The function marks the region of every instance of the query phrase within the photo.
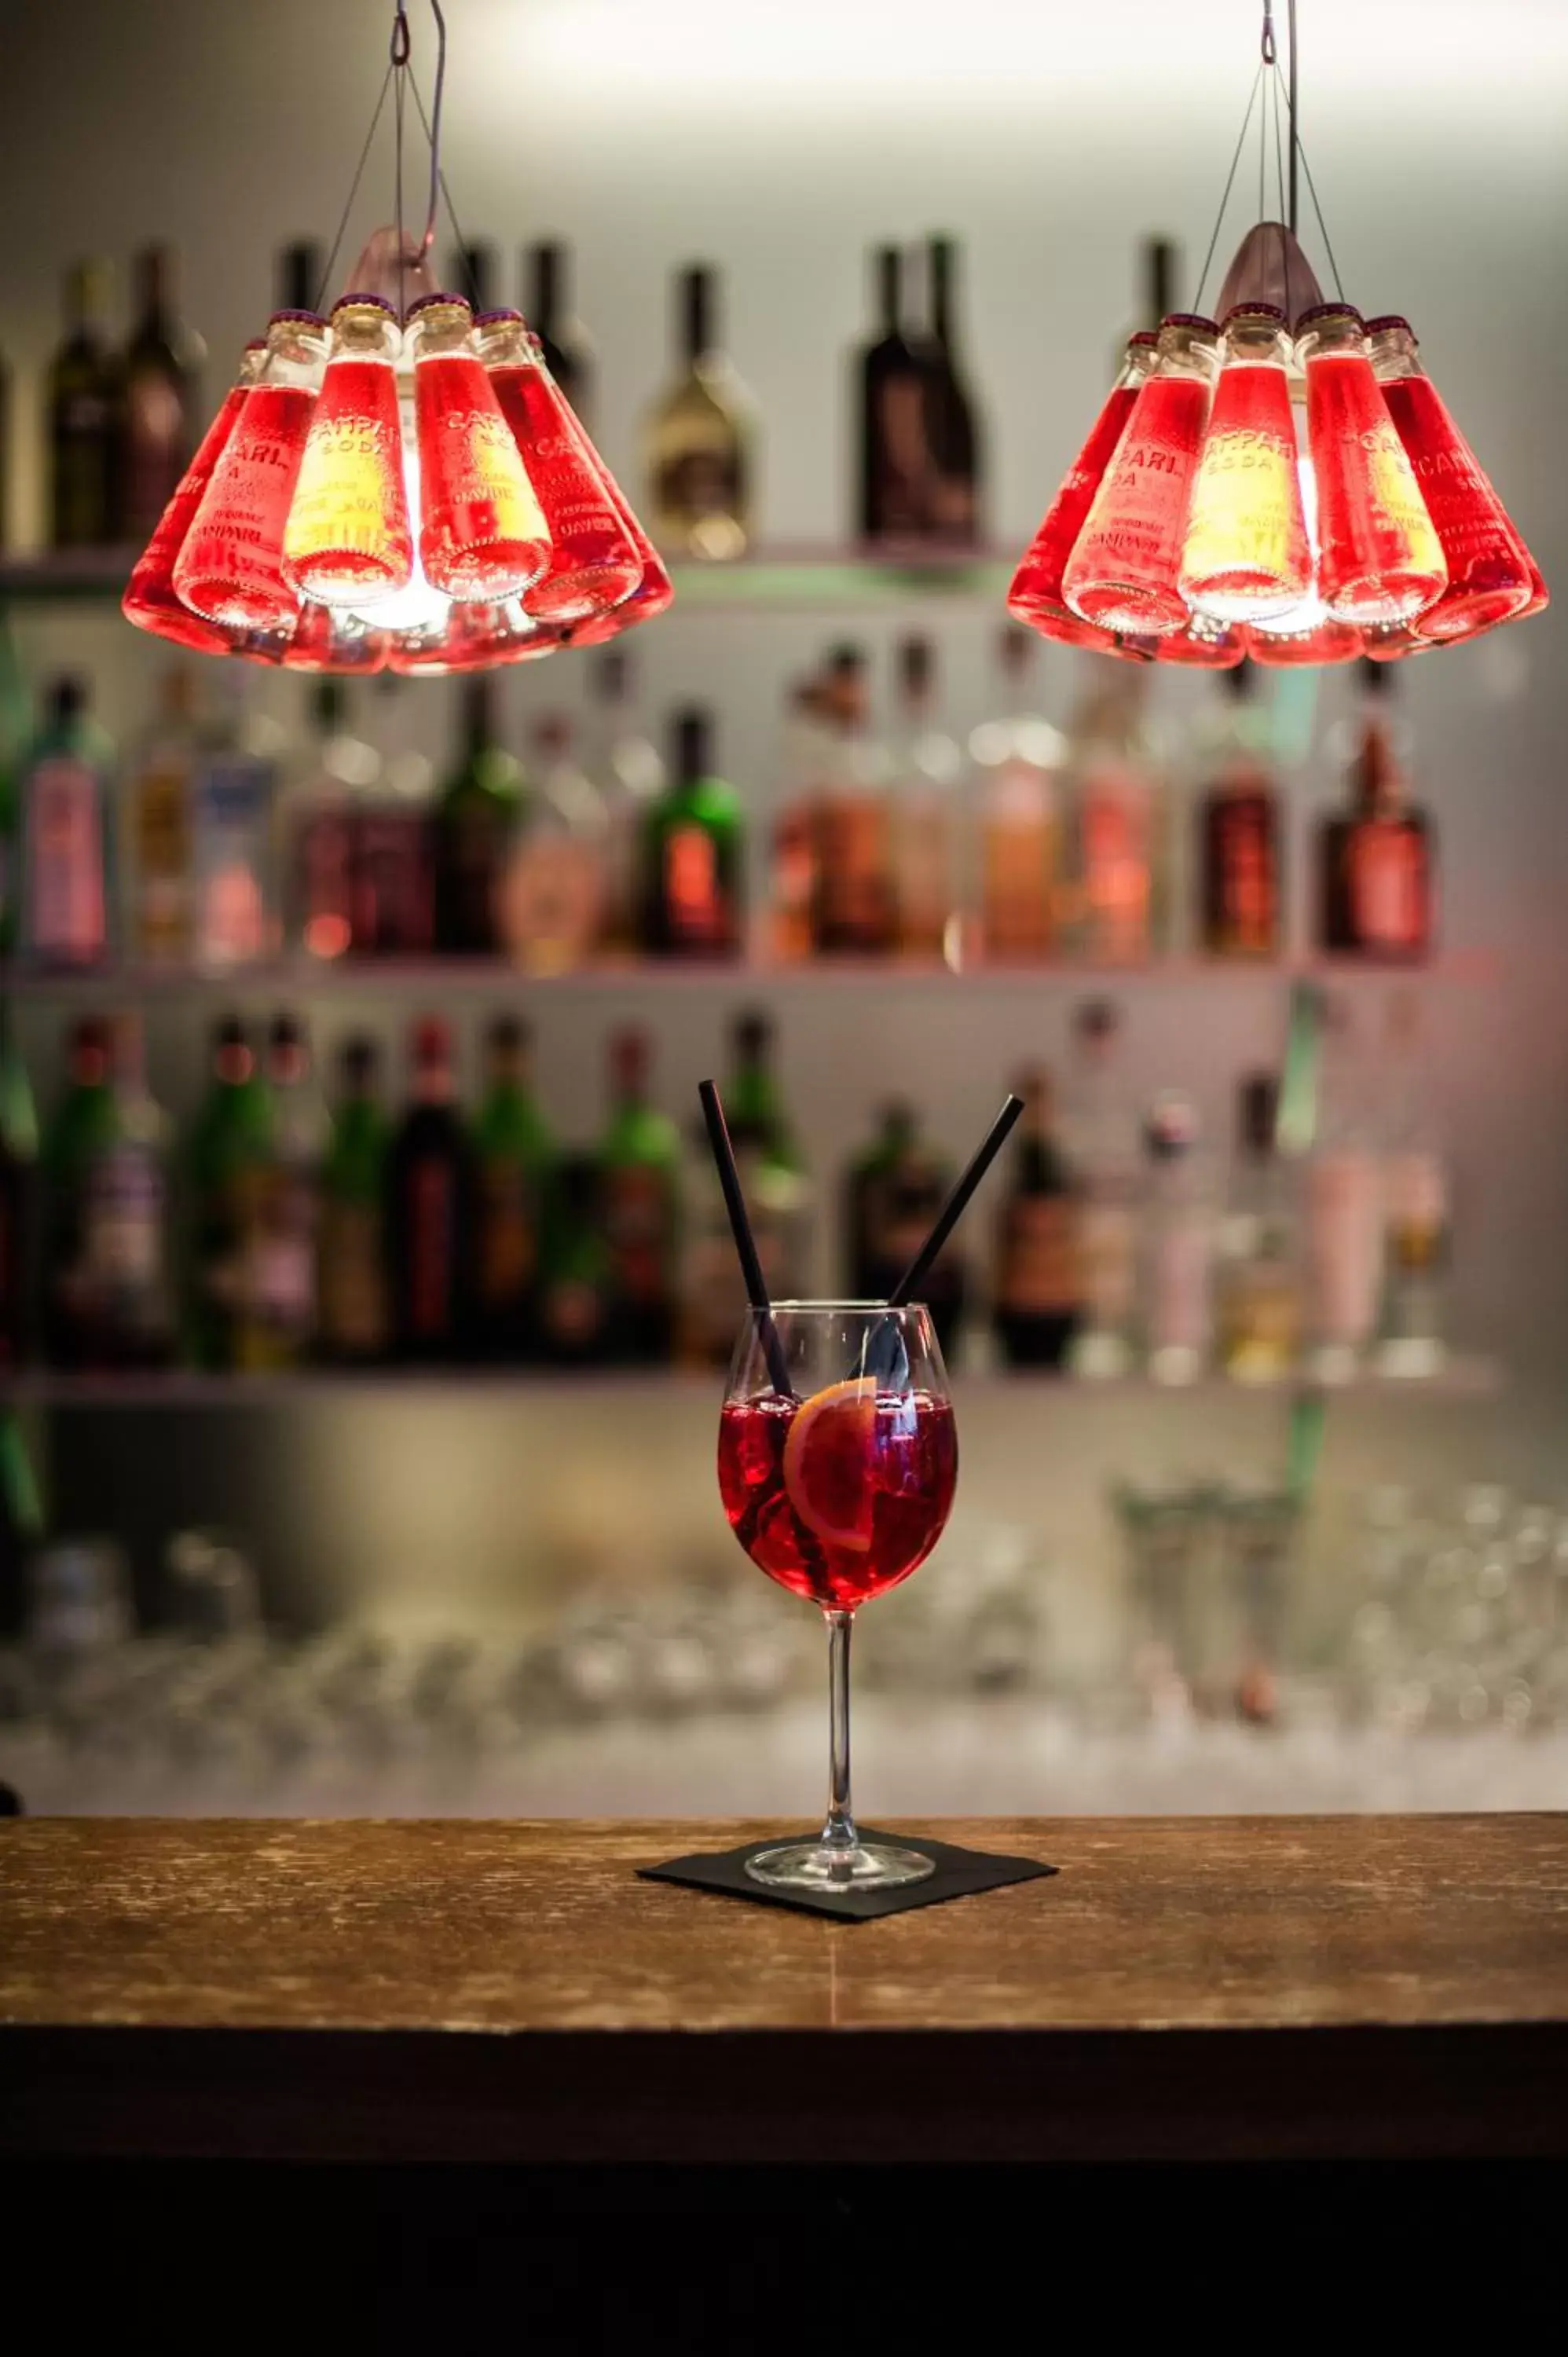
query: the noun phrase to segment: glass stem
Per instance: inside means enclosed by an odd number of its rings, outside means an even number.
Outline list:
[[[858,1835],[852,1813],[851,1781],[849,1669],[852,1614],[845,1610],[828,1610],[824,1616],[828,1625],[830,1692],[830,1783],[829,1804],[822,1836],[822,1848],[845,1857],[858,1847]]]

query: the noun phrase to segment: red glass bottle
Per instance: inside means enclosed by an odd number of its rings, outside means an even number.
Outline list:
[[[488,373],[474,347],[471,307],[459,296],[435,294],[412,306],[407,330],[413,357],[422,516],[419,547],[424,571],[434,587],[454,598],[490,601],[516,596],[543,576],[553,554],[548,526]]]
[[[175,587],[181,599],[199,614],[239,630],[270,630],[293,626],[298,597],[283,574],[282,543],[326,356],[323,321],[311,312],[285,311],[273,316],[261,377],[246,397],[234,429],[207,486],[175,566]]]
[[[1373,372],[1411,464],[1442,546],[1449,580],[1438,599],[1412,619],[1412,628],[1418,638],[1443,640],[1465,637],[1520,614],[1531,605],[1538,574],[1504,506],[1419,361],[1417,341],[1406,319],[1397,315],[1385,315],[1367,323]]]
[[[195,651],[222,654],[231,648],[231,633],[184,606],[174,587],[174,568],[210,477],[233,432],[242,406],[259,373],[266,350],[264,339],[256,339],[246,345],[238,377],[208,430],[132,573],[122,601],[122,611],[134,626]]]
[[[1306,596],[1312,582],[1312,561],[1298,477],[1298,457],[1286,369],[1289,350],[1284,311],[1259,304],[1234,307],[1225,319],[1220,370],[1193,489],[1179,577],[1182,594],[1191,607],[1227,621],[1249,621],[1288,611]]]
[[[585,619],[616,607],[638,587],[642,569],[639,554],[610,497],[596,454],[544,363],[541,346],[516,310],[491,310],[476,321],[478,349],[549,527],[553,553],[547,570],[524,595],[525,610],[543,620],[564,623]]]
[[[1317,487],[1317,594],[1335,618],[1353,624],[1407,621],[1437,599],[1448,578],[1443,551],[1406,453],[1372,371],[1361,315],[1343,304],[1324,304],[1302,315],[1298,348],[1306,375],[1309,447]]]
[[[1121,442],[1140,390],[1154,363],[1157,336],[1142,329],[1130,338],[1120,372],[1081,450],[1067,474],[1017,569],[1008,594],[1008,610],[1016,619],[1059,641],[1114,651],[1110,633],[1080,619],[1066,604],[1062,584],[1064,572],[1108,466]]]
[[[399,328],[392,306],[377,296],[355,294],[341,298],[331,312],[327,365],[313,413],[284,536],[284,574],[302,597],[328,604],[349,604],[395,594],[413,576],[413,544],[404,477],[401,421],[394,367]]]
[[[1063,573],[1066,603],[1080,619],[1110,630],[1160,638],[1187,626],[1189,608],[1177,586],[1192,489],[1208,418],[1217,361],[1217,327],[1196,315],[1174,314],[1162,324],[1154,371],[1144,384]]]

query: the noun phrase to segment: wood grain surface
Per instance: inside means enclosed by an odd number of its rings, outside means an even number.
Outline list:
[[[959,1843],[1049,1858],[1058,1877],[854,1926],[634,1878],[635,1866],[779,1830],[744,1824],[43,1820],[0,1823],[0,2151],[320,2154],[582,2159],[1049,2158],[1190,2155],[1568,2151],[1568,1815],[1388,1818],[952,1821],[928,1828]]]

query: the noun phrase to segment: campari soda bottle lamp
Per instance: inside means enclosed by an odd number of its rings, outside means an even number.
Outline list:
[[[440,0],[431,0],[437,45],[433,102],[428,113],[413,69],[407,0],[394,0],[387,70],[322,279],[326,294],[390,95],[394,143],[394,221],[372,232],[330,309],[279,311],[253,345],[133,574],[122,607],[133,624],[187,647],[316,672],[462,673],[539,658],[567,646],[598,643],[667,609],[671,581],[518,313],[474,315],[467,295],[434,284],[429,263],[442,199],[459,250],[470,251],[454,213],[440,156],[446,33]],[[428,147],[428,193],[423,233],[404,231],[402,204],[405,115],[411,98]]]
[[[1369,655],[1382,662],[1443,648],[1541,610],[1549,596],[1541,572],[1500,498],[1425,371],[1408,320],[1391,312],[1368,321],[1346,299],[1300,135],[1296,0],[1284,0],[1289,57],[1281,66],[1273,0],[1263,0],[1261,53],[1191,312],[1175,312],[1134,335],[1100,414],[1015,571],[1008,610],[1046,637],[1141,661],[1223,668],[1249,654],[1265,666],[1322,665]],[[1202,296],[1255,116],[1258,217],[1236,252],[1210,321]],[[1298,185],[1305,178],[1336,295],[1327,301],[1298,238]],[[1278,217],[1264,218],[1272,159]]]

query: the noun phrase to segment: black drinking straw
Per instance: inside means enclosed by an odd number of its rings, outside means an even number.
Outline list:
[[[750,1305],[759,1317],[760,1332],[774,1392],[783,1397],[793,1397],[794,1391],[779,1338],[770,1313],[771,1306],[746,1208],[717,1085],[710,1079],[699,1083],[700,1101]]]
[[[1023,1111],[1023,1100],[1010,1093],[979,1149],[951,1189],[930,1232],[889,1295],[887,1307],[900,1309],[914,1297]]]

